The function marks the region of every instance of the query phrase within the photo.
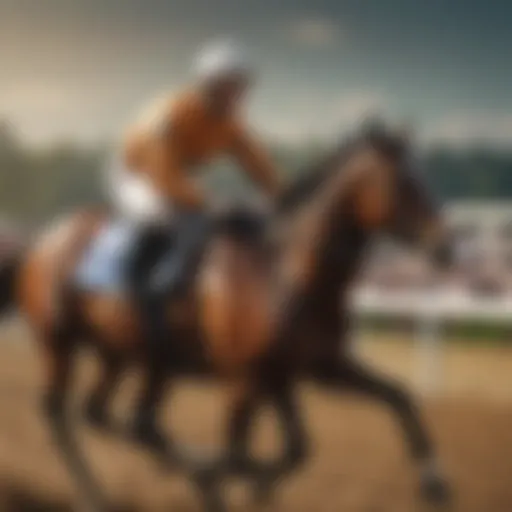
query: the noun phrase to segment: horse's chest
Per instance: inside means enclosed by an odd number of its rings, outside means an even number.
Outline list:
[[[214,367],[236,371],[263,352],[270,342],[273,324],[271,303],[268,299],[268,281],[263,271],[242,248],[228,242],[219,244],[212,249],[200,277],[199,307],[198,312],[201,329],[207,353]]]

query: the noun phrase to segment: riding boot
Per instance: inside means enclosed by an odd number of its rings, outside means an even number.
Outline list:
[[[148,358],[157,362],[160,358],[159,350],[164,346],[163,339],[165,335],[165,321],[163,307],[164,297],[160,296],[157,290],[152,289],[150,281],[151,270],[159,260],[166,244],[167,233],[156,229],[146,228],[138,233],[131,256],[127,264],[129,291],[131,298],[141,319],[143,334],[148,347]]]
[[[182,296],[187,287],[192,269],[194,269],[201,252],[201,248],[205,242],[207,233],[209,229],[209,220],[202,212],[187,212],[179,215],[178,227],[174,243],[171,248],[160,260],[150,278],[150,291],[158,296],[169,299]]]
[[[147,343],[149,347],[150,360],[154,359],[158,362],[161,362],[162,350],[166,345],[166,340],[168,328],[165,316],[165,298],[146,290],[140,298],[138,306],[141,317],[144,334]]]

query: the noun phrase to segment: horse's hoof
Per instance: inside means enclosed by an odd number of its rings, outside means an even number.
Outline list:
[[[192,480],[195,484],[202,497],[205,512],[226,512],[227,509],[224,502],[223,495],[224,495],[222,482],[216,469],[212,466],[208,468],[204,467],[193,472],[190,476]]]
[[[195,468],[189,468],[189,477],[197,487],[203,498],[204,508],[205,512],[225,512],[226,508],[222,496],[221,490],[222,484],[218,469],[213,466],[204,466],[202,465]]]
[[[219,497],[221,496],[211,496],[206,498],[204,505],[205,512],[226,512],[227,510],[226,506],[224,505],[223,500]]]
[[[271,472],[263,470],[259,475],[256,475],[255,485],[253,489],[253,502],[259,507],[268,507],[274,502],[278,486],[281,480],[280,477],[281,477],[280,473]]]
[[[267,507],[274,501],[275,489],[273,483],[267,482],[259,482],[254,486],[253,497],[253,503],[258,507]]]
[[[451,488],[447,480],[438,475],[428,475],[423,478],[421,484],[421,490],[423,498],[427,503],[438,506],[445,506],[451,503],[452,495]]]
[[[83,415],[84,419],[88,425],[94,428],[101,430],[109,430],[111,426],[109,421],[108,416],[104,408],[98,406],[98,405],[91,401],[86,404],[84,410]]]
[[[97,497],[89,501],[85,500],[78,504],[76,508],[76,512],[113,512],[114,508],[109,505],[105,499]]]
[[[160,454],[164,454],[168,452],[168,443],[164,435],[160,433],[158,429],[153,424],[137,421],[128,427],[128,436],[133,441]]]
[[[127,436],[128,440],[148,450],[156,457],[159,469],[164,472],[174,471],[179,465],[179,458],[175,451],[174,446],[168,441],[166,437],[162,434],[154,427],[150,427],[145,425],[136,424],[128,427]]]
[[[158,454],[158,470],[165,474],[172,472],[176,470],[178,466],[178,462],[174,454],[171,450],[167,449]]]
[[[190,477],[202,491],[204,491],[212,488],[218,483],[221,478],[221,474],[218,468],[213,465],[199,464],[195,465],[189,465],[189,469]]]

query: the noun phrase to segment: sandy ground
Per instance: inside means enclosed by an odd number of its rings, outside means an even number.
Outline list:
[[[285,512],[409,512],[432,510],[421,505],[416,493],[416,472],[407,457],[398,428],[384,408],[356,397],[329,395],[304,387],[301,391],[307,422],[313,438],[313,458],[301,472],[281,486],[274,510]],[[489,349],[454,346],[446,352],[441,374],[443,395],[424,401],[425,417],[439,448],[446,471],[453,481],[457,497],[451,510],[463,512],[511,512],[512,506],[512,348]],[[31,344],[10,342],[11,334],[4,334],[0,349],[0,512],[70,512],[76,502],[72,483],[54,450],[38,410],[41,372],[35,348]],[[199,512],[195,492],[180,475],[164,473],[146,453],[130,447],[125,443],[80,427],[78,431],[91,465],[105,487],[112,502],[129,511],[155,511]],[[164,410],[168,431],[181,440],[207,447],[217,445],[221,437],[225,399],[221,389],[185,384],[180,386]],[[414,384],[417,353],[404,342],[362,340],[357,350],[380,368]],[[258,449],[269,452],[276,444],[272,419],[264,419],[258,430]],[[239,512],[256,509],[250,505],[243,488],[235,485],[229,494],[230,509]],[[116,415],[124,416],[136,386],[135,379],[129,377],[121,389]],[[84,390],[94,376],[94,365],[85,360],[79,369],[79,389]]]

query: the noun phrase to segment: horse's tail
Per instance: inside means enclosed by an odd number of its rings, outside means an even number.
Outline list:
[[[17,251],[8,257],[0,265],[0,316],[11,310],[15,305],[15,286],[18,270],[20,267],[22,256],[22,251]]]
[[[24,232],[11,226],[10,228],[3,227],[0,231],[0,316],[5,314],[15,307],[16,297],[16,286],[17,278],[21,263],[27,247],[27,238]]]

